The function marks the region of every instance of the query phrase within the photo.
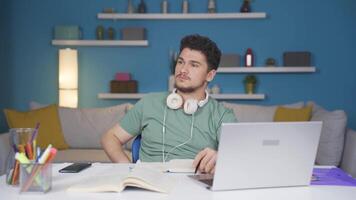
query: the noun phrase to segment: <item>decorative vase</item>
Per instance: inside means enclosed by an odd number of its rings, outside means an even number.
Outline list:
[[[240,9],[240,12],[244,13],[249,12],[251,12],[250,1],[248,0],[244,0],[242,5]]]
[[[253,83],[245,83],[245,92],[248,94],[254,94],[255,92],[255,84]]]
[[[189,4],[188,0],[184,0],[182,3],[182,13],[189,13]]]
[[[99,40],[103,40],[104,38],[104,27],[100,25],[98,27],[97,25],[96,32],[96,39]]]
[[[135,9],[133,5],[131,0],[128,0],[128,2],[127,13],[132,14],[130,13],[134,13]]]
[[[139,5],[138,8],[138,13],[146,13],[147,8],[145,3],[144,0],[141,0]]]
[[[250,67],[254,66],[254,56],[251,48],[248,48],[245,55],[245,65],[246,67]]]
[[[168,1],[167,0],[163,0],[161,3],[161,12],[165,14],[168,13]]]
[[[215,0],[209,0],[208,5],[208,13],[216,13],[216,5]]]
[[[115,38],[115,29],[113,27],[109,27],[108,30],[108,39],[110,40],[114,40]]]

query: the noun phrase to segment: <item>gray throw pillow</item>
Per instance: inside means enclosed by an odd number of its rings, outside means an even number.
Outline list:
[[[91,108],[83,109],[69,108],[59,107],[59,114],[63,133],[66,141],[68,145],[72,148],[102,148],[100,142],[101,136],[121,120],[121,119],[125,114],[127,110],[131,105],[127,103],[110,107],[100,108]],[[37,109],[46,106],[35,102],[30,102],[30,109]]]
[[[273,122],[275,112],[278,106],[276,105],[268,106],[258,105],[240,104],[223,102],[222,104],[226,107],[231,109],[233,110],[235,115],[238,122]],[[304,102],[297,102],[295,103],[283,105],[284,107],[295,108],[301,108],[304,106]]]
[[[311,121],[322,121],[323,123],[321,135],[316,158],[316,163],[320,165],[329,165],[338,166],[341,160],[344,146],[344,139],[346,130],[347,118],[346,113],[342,110],[328,111],[320,106],[313,102],[306,103],[313,106],[313,111]]]

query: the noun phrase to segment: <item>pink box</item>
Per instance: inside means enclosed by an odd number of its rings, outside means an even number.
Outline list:
[[[115,78],[115,80],[122,81],[127,81],[131,80],[130,73],[126,73],[120,72],[121,73],[116,73]]]

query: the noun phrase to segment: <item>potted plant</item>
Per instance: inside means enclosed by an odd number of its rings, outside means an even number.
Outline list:
[[[254,94],[255,92],[255,87],[257,83],[257,79],[255,75],[247,75],[244,80],[245,90],[246,93],[249,94]]]

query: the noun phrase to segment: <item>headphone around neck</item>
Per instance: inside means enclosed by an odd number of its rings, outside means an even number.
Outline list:
[[[206,96],[204,100],[199,101],[195,99],[188,99],[184,102],[183,109],[185,114],[191,115],[195,113],[198,109],[200,107],[202,107],[208,102],[209,98],[209,94],[206,90],[205,92],[205,96]],[[171,94],[169,94],[166,100],[166,103],[169,108],[174,110],[178,109],[182,106],[183,102],[183,97],[177,93],[177,89],[174,89]]]
[[[165,143],[166,123],[167,111],[167,107],[169,108],[174,110],[179,109],[182,105],[183,104],[183,100],[182,96],[177,93],[177,89],[174,89],[171,94],[167,95],[166,104],[168,106],[164,108],[163,122],[162,131],[162,162],[165,162],[172,151],[186,144],[191,140],[193,136],[194,120],[194,113],[197,111],[198,107],[202,107],[208,102],[209,96],[209,92],[205,91],[206,96],[204,100],[199,101],[195,99],[187,99],[184,103],[183,107],[184,113],[189,114],[187,115],[192,115],[192,118],[190,130],[190,135],[189,139],[182,143],[176,146],[171,149],[166,154],[165,151]]]

